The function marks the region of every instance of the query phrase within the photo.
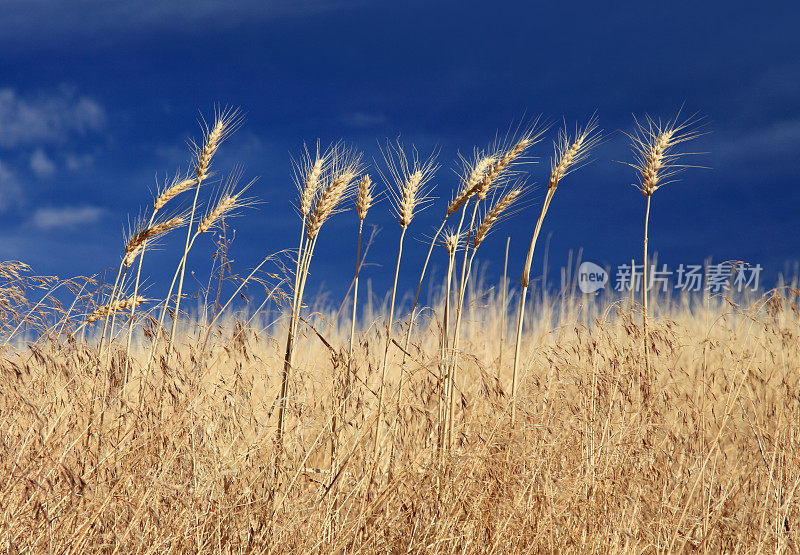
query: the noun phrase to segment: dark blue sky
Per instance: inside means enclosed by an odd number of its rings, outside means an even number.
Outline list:
[[[258,263],[264,255],[295,245],[298,223],[290,208],[296,194],[290,179],[290,158],[307,142],[344,139],[363,150],[368,161],[377,156],[377,141],[399,136],[425,153],[439,147],[442,166],[435,179],[440,197],[449,197],[456,155],[486,145],[515,122],[540,114],[552,121],[583,122],[594,110],[609,138],[594,154],[595,163],[562,183],[545,223],[544,238],[550,233],[549,265],[565,266],[569,250],[584,249],[584,258],[611,267],[640,256],[644,199],[633,187],[634,171],[614,160],[631,160],[624,131],[632,131],[633,115],[672,116],[679,107],[706,116],[708,133],[691,147],[707,153],[692,160],[711,169],[691,171],[654,195],[650,245],[669,266],[735,259],[762,265],[769,280],[800,257],[800,102],[800,5],[791,1],[737,6],[730,2],[611,3],[290,1],[286,0],[203,1],[5,0],[0,11],[0,258],[25,260],[41,273],[92,274],[118,264],[123,225],[149,206],[154,180],[187,165],[186,139],[198,137],[198,113],[209,114],[216,103],[240,106],[248,115],[243,129],[221,149],[215,168],[223,174],[241,161],[248,177],[261,177],[251,191],[264,203],[235,221],[238,236],[231,254],[240,270]],[[340,294],[351,275],[356,217],[345,212],[326,225],[312,269],[314,284]],[[510,272],[516,282],[543,194],[541,188],[533,192],[527,210],[506,221],[481,249],[490,275],[500,270],[506,235],[512,235]],[[398,229],[385,201],[368,218],[382,228],[369,270],[377,294],[388,289]],[[443,199],[416,218],[410,232],[416,239],[429,234],[442,213]],[[530,168],[532,181],[546,182],[553,133],[531,151],[542,159]],[[151,259],[152,281],[160,288],[175,255],[169,246]],[[409,289],[419,270],[424,247],[415,242],[402,269]],[[208,275],[208,254],[200,248],[189,263],[200,280]],[[533,273],[540,273],[544,243],[540,245]]]

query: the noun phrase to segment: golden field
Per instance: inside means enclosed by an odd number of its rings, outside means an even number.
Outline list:
[[[706,293],[679,296],[581,295],[570,282],[558,292],[539,290],[522,280],[491,284],[479,279],[475,254],[482,240],[529,188],[520,180],[525,154],[545,133],[534,125],[464,161],[462,181],[445,211],[447,222],[430,239],[439,260],[449,253],[450,278],[443,283],[395,283],[384,298],[364,293],[355,282],[341,309],[302,296],[320,229],[354,196],[358,218],[364,223],[376,192],[357,153],[341,146],[304,154],[297,163],[299,244],[278,270],[246,272],[232,287],[263,284],[263,294],[248,293],[249,303],[231,302],[211,284],[188,314],[183,275],[192,244],[214,232],[218,248],[213,274],[225,278],[226,216],[248,204],[235,174],[201,209],[212,157],[226,136],[241,123],[236,112],[222,112],[195,149],[195,166],[160,189],[149,220],[132,230],[124,245],[116,285],[35,278],[22,263],[0,265],[2,349],[0,353],[0,548],[6,552],[512,553],[521,552],[797,552],[800,548],[800,293],[796,282],[738,298]],[[388,184],[399,224],[398,268],[402,263],[403,239],[430,186],[437,163],[412,156],[399,146],[385,149],[386,165],[374,182]],[[672,148],[693,137],[676,121],[643,125],[634,146],[642,156],[635,164],[647,200],[676,166]],[[188,231],[170,292],[159,302],[143,299],[138,290],[147,243],[183,227]],[[561,180],[578,167],[599,139],[594,118],[583,128],[558,136],[546,195],[530,251]],[[409,307],[395,298],[424,286],[432,300]],[[166,217],[161,209],[178,195],[188,205]],[[363,251],[361,234],[353,246],[355,271]]]

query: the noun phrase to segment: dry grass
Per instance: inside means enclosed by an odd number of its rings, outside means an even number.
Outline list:
[[[339,211],[357,182],[356,216],[362,225],[374,191],[357,154],[340,146],[306,155],[297,166],[301,241],[290,271],[266,271],[270,257],[244,278],[232,275],[199,291],[200,309],[194,316],[174,313],[175,344],[157,343],[165,324],[150,316],[175,301],[170,293],[159,304],[86,279],[64,281],[37,277],[22,263],[0,263],[0,452],[0,547],[7,552],[355,552],[496,553],[537,551],[620,552],[798,552],[800,513],[800,292],[796,283],[734,299],[707,294],[652,298],[647,336],[641,327],[642,307],[626,297],[577,297],[567,281],[559,293],[526,298],[506,284],[486,285],[471,267],[478,246],[522,193],[498,188],[511,174],[496,171],[502,161],[518,161],[529,146],[517,141],[491,155],[476,152],[452,198],[461,202],[446,217],[463,210],[458,229],[435,232],[436,260],[448,260],[448,279],[425,311],[410,310],[368,293],[348,317],[330,306],[302,300],[310,263],[323,223]],[[418,207],[405,204],[424,198],[428,164],[395,164],[401,238]],[[212,222],[191,227],[187,251],[202,229],[223,236],[226,199],[245,201],[229,186],[205,212]],[[561,163],[587,130],[559,140],[551,172],[556,184],[581,160],[579,147],[568,164]],[[134,342],[110,329],[101,355],[102,318],[130,319]],[[528,314],[515,343],[504,344],[502,331],[521,314]],[[232,299],[247,291],[249,306],[219,300],[223,288]],[[476,188],[492,173],[491,186],[481,199]],[[470,202],[479,218],[467,227],[465,215]],[[505,306],[506,292],[526,305]],[[404,347],[395,339],[399,328],[407,335]],[[364,258],[357,248],[356,276]]]

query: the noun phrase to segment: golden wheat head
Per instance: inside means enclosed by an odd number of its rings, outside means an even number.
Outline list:
[[[516,138],[506,141],[510,146],[501,146],[496,148],[495,160],[489,165],[476,189],[475,194],[480,201],[486,199],[492,189],[501,184],[503,179],[512,176],[511,170],[514,164],[523,161],[526,151],[541,140],[547,127],[539,124],[539,119],[536,119],[531,125]]]
[[[496,161],[496,157],[476,153],[475,162],[466,166],[466,175],[462,180],[457,194],[451,201],[447,208],[446,214],[449,216],[455,212],[478,191],[487,172]]]
[[[250,206],[254,204],[253,200],[248,198],[244,198],[243,194],[251,187],[255,180],[250,181],[247,185],[237,190],[235,190],[242,176],[242,171],[241,167],[237,167],[229,177],[226,184],[219,195],[216,203],[213,208],[209,210],[198,224],[197,229],[198,234],[206,233],[220,223],[224,218],[236,215],[236,210],[245,206]]]
[[[358,216],[361,221],[365,220],[367,213],[373,202],[374,198],[374,187],[369,175],[365,175],[359,182],[357,198],[356,199],[356,208]]]
[[[145,243],[153,240],[178,227],[182,226],[185,222],[185,215],[181,215],[158,222],[156,222],[133,233],[127,242],[124,250],[125,254],[123,263],[126,268],[131,266],[135,261]]]
[[[635,185],[644,195],[649,196],[662,186],[673,182],[675,176],[690,166],[678,163],[680,157],[690,154],[675,151],[677,145],[694,139],[702,135],[702,118],[694,114],[681,122],[680,112],[674,118],[665,122],[654,120],[648,115],[643,122],[636,120],[636,130],[629,136],[634,156],[634,162],[626,164],[637,170],[639,177],[639,183]]]
[[[517,185],[502,196],[486,213],[476,231],[473,241],[473,247],[476,248],[482,243],[492,229],[502,217],[508,215],[508,211],[512,204],[520,198],[526,189],[525,185]]]
[[[91,323],[104,318],[109,314],[113,314],[117,312],[124,311],[148,301],[148,299],[138,295],[126,298],[120,299],[97,308],[90,314],[86,317],[86,323]]]
[[[338,145],[331,151],[330,168],[323,178],[323,184],[318,194],[312,210],[309,215],[306,222],[306,234],[309,239],[315,238],[323,224],[338,211],[341,201],[352,193],[352,184],[362,170],[361,155],[352,149]]]
[[[195,174],[197,182],[201,182],[207,178],[211,161],[218,148],[230,135],[234,133],[243,122],[243,116],[238,108],[215,109],[215,117],[213,125],[209,128],[204,122],[204,134],[202,146],[191,144],[196,157]]]
[[[554,156],[551,160],[551,171],[547,189],[555,189],[563,178],[570,173],[580,168],[587,163],[590,150],[601,142],[601,133],[599,129],[597,116],[593,115],[583,129],[576,129],[574,136],[570,138],[565,125],[559,132],[554,145]]]
[[[401,227],[405,229],[409,226],[418,207],[430,201],[430,190],[427,186],[439,167],[436,161],[436,152],[432,153],[426,160],[420,161],[417,150],[412,146],[410,155],[406,153],[400,141],[393,145],[387,145],[386,149],[382,150],[388,171],[388,175],[381,174],[382,179],[390,184],[389,189],[394,209]]]

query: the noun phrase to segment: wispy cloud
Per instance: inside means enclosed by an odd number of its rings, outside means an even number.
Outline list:
[[[43,178],[50,177],[56,173],[56,167],[54,163],[43,150],[40,148],[35,150],[30,159],[30,167],[36,176]]]
[[[81,225],[90,225],[98,222],[108,213],[105,209],[95,206],[80,206],[74,207],[69,206],[57,208],[53,207],[41,208],[36,210],[32,218],[32,224],[36,227],[43,230],[49,230],[74,227]]]
[[[735,136],[729,135],[721,137],[719,141],[713,142],[713,147],[719,157],[729,162],[741,164],[746,163],[761,162],[762,171],[768,168],[763,165],[771,162],[782,161],[780,167],[785,168],[787,160],[796,165],[800,151],[800,114],[798,116],[775,121],[763,126]]]
[[[96,101],[86,96],[81,96],[63,87],[54,93],[43,93],[33,96],[20,95],[14,88],[0,88],[0,147],[10,148],[47,143],[62,143],[74,135],[83,136],[98,131],[104,127],[107,118],[104,108]]]

